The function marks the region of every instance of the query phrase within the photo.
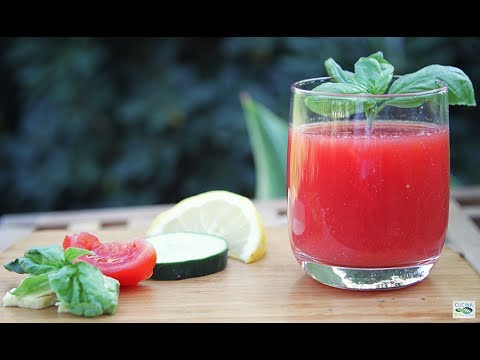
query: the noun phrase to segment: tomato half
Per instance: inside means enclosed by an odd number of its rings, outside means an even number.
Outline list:
[[[100,269],[103,274],[116,279],[124,286],[137,284],[139,282],[149,278],[152,274],[156,261],[156,253],[155,249],[151,243],[144,239],[137,239],[130,242],[118,241],[107,243],[103,243],[94,235],[87,232],[82,232],[78,234],[66,235],[63,242],[63,249],[71,247],[83,248],[95,252],[95,255],[85,255],[78,258],[77,261],[84,261]]]

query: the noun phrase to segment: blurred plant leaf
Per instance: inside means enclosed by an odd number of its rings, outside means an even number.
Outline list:
[[[255,197],[259,199],[279,198],[286,196],[286,164],[288,133],[288,123],[284,121],[263,105],[255,101],[246,92],[239,95],[244,112],[254,160],[256,177]]]

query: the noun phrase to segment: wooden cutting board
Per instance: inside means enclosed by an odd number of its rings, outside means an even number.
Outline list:
[[[159,322],[195,322],[237,323],[246,322],[363,322],[451,322],[456,323],[479,322],[479,315],[472,319],[460,319],[452,317],[452,303],[459,300],[480,302],[480,277],[464,259],[446,247],[439,262],[426,279],[415,285],[401,289],[370,292],[362,292],[332,288],[316,282],[303,272],[291,253],[286,227],[269,227],[267,231],[267,253],[264,258],[248,265],[233,259],[228,260],[227,268],[221,272],[207,276],[176,281],[161,281],[147,280],[134,287],[121,288],[117,314],[88,318],[57,312],[55,307],[38,310],[0,306],[0,322],[6,323],[21,322],[39,323],[66,322]],[[62,243],[66,230],[36,231],[28,237],[0,253],[0,263],[4,264],[22,255],[28,247]],[[111,230],[95,231],[103,241],[130,240],[143,234],[145,229],[131,230]],[[0,271],[0,297],[18,284],[24,275],[9,272],[2,267]]]

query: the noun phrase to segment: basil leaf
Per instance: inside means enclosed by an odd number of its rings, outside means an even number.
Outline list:
[[[25,252],[24,257],[31,259],[35,263],[42,265],[47,265],[59,268],[65,265],[65,259],[64,252],[61,246],[57,245],[48,245],[50,246],[38,247],[33,247]]]
[[[30,275],[25,278],[11,294],[16,296],[20,296],[33,295],[41,293],[47,293],[51,292],[48,275],[49,274],[45,273],[40,275]]]
[[[25,252],[24,257],[18,258],[4,266],[7,270],[16,272],[21,274],[25,273],[29,273],[37,275],[57,270],[66,264],[64,253],[61,247],[57,245],[49,245],[51,246],[39,247],[33,247]]]
[[[417,107],[423,104],[428,101],[432,101],[432,95],[430,94],[425,94],[423,95],[418,95],[406,97],[391,98],[386,101],[384,105],[393,106],[400,108],[412,108]]]
[[[373,59],[365,59],[355,62],[355,83],[365,88],[367,93],[376,94],[376,88],[375,83],[377,78],[381,71],[381,67],[377,60]]]
[[[311,90],[314,92],[334,93],[339,94],[363,94],[365,89],[360,86],[355,84],[341,83],[325,82]]]
[[[370,100],[366,98],[349,98],[324,95],[318,96],[313,95],[305,98],[305,105],[312,111],[318,114],[334,119],[341,119],[349,116],[360,110],[359,105]],[[316,87],[311,91],[338,94],[365,94],[365,89],[360,86],[354,84],[326,82]]]
[[[38,275],[52,271],[56,271],[61,267],[53,265],[38,264],[28,258],[17,258],[16,260],[4,265],[5,268],[10,271],[14,271],[21,274],[26,273],[35,274],[33,275]]]
[[[360,58],[355,64],[355,76],[354,80],[356,84],[360,85],[366,88],[369,93],[374,94],[383,94],[387,89],[393,77],[394,67],[387,61],[383,57],[383,53],[378,52],[367,57]]]
[[[23,270],[22,266],[22,262],[25,260],[31,261],[31,260],[24,258],[17,258],[15,260],[3,265],[5,269],[9,270],[7,271],[15,272],[21,274],[27,273]]]
[[[362,57],[358,60],[369,59],[373,59],[377,60],[380,64],[383,71],[384,70],[389,69],[391,66],[393,69],[393,65],[388,62],[384,57],[382,52],[380,51],[366,57]]]
[[[71,263],[72,261],[81,256],[86,255],[90,255],[94,254],[93,252],[85,249],[81,248],[70,247],[65,250],[64,255],[66,260]]]
[[[48,274],[50,287],[55,291],[57,298],[60,302],[58,310],[88,317],[98,316],[104,314],[113,314],[116,310],[118,305],[119,283],[117,280],[104,276],[99,269],[87,263],[81,261],[71,265],[65,266],[57,272]]]
[[[410,74],[404,75],[394,81],[389,90],[390,94],[408,93],[433,90],[438,87],[436,79],[443,81],[448,85],[448,89],[449,105],[463,105],[474,106],[476,105],[473,86],[467,75],[461,70],[455,67],[439,65],[430,65]],[[406,108],[408,104],[404,102]]]
[[[340,83],[352,83],[353,81],[354,75],[352,72],[344,70],[332,59],[334,58],[328,58],[324,63],[326,70],[330,77],[332,77],[335,82]]]

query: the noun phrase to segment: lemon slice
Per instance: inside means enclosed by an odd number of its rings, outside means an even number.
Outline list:
[[[228,191],[216,190],[206,192],[183,199],[171,208],[159,214],[152,222],[147,231],[146,236],[149,237],[160,234],[179,232],[192,232],[209,234],[223,238],[228,242],[228,256],[250,263],[262,258],[266,251],[266,241],[264,225],[259,214],[252,201],[246,197]]]

